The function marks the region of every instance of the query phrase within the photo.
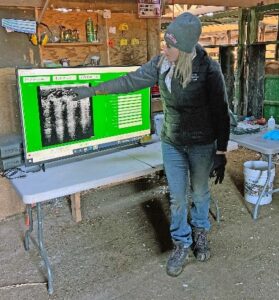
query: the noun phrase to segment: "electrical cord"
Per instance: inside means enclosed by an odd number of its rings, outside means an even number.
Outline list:
[[[27,176],[26,173],[26,172],[19,168],[13,168],[3,171],[1,169],[1,174],[0,172],[1,177],[9,179],[9,180],[18,178],[22,178]],[[20,174],[17,173],[21,172],[20,173]]]
[[[7,170],[4,170],[0,169],[0,175],[1,177],[9,179],[9,180],[14,179],[22,178],[26,177],[28,173],[34,173],[42,171],[45,172],[45,165],[43,164],[38,166],[40,167],[39,168],[34,170],[24,170],[18,167],[14,168],[11,168]]]

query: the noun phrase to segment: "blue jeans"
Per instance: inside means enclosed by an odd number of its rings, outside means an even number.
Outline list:
[[[208,183],[210,170],[213,164],[213,160],[216,148],[214,143],[203,145],[181,146],[175,146],[162,141],[162,150],[164,166],[168,182],[170,193],[170,210],[171,214],[170,227],[170,231],[173,242],[181,242],[188,248],[192,243],[192,234],[191,226],[202,228],[206,230],[210,230],[210,222],[208,217],[211,198]],[[191,194],[192,204],[190,211],[191,217],[190,225],[187,221],[188,209],[188,195]]]

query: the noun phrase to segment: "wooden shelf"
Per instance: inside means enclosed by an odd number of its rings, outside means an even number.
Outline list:
[[[44,46],[45,47],[59,47],[63,46],[68,47],[66,46],[70,47],[85,46],[92,46],[103,45],[103,43],[101,42],[91,42],[93,43],[87,42],[67,42],[69,43],[65,42],[61,43],[60,42],[58,43],[49,43]]]
[[[205,44],[203,45],[202,46],[202,47],[206,48],[210,48],[227,47],[229,46],[236,47],[240,45],[242,44],[218,44],[214,45],[210,44]],[[250,44],[245,45],[247,46],[260,45],[264,45],[279,44],[279,41],[275,41],[277,40],[273,41],[257,41]]]
[[[202,45],[202,47],[207,48],[212,48],[227,47],[235,47],[238,45],[236,44],[217,44],[215,45]]]
[[[258,41],[248,45],[248,46],[251,45],[266,45],[275,44],[279,44],[279,41],[275,40],[276,41]]]

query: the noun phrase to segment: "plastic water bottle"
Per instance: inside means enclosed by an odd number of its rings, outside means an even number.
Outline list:
[[[274,130],[275,128],[275,120],[272,115],[268,120],[268,130]]]

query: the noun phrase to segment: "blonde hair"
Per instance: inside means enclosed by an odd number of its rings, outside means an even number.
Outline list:
[[[180,51],[179,52],[178,61],[177,59],[174,75],[174,77],[179,79],[180,83],[184,89],[188,85],[191,80],[192,74],[192,65],[193,53],[188,53]]]
[[[193,58],[196,54],[195,48],[192,53],[187,53],[179,50],[179,54],[178,59],[175,65],[177,65],[175,67],[174,78],[178,78],[183,88],[186,88],[190,81],[191,81],[192,73],[192,62]],[[158,67],[160,67],[165,59],[166,59],[164,55],[162,55],[158,63]]]

